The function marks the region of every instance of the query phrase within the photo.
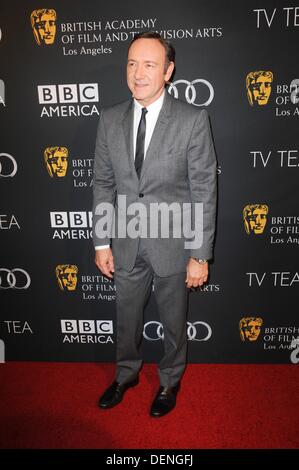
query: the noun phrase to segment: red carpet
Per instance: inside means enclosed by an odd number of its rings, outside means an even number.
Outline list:
[[[114,366],[110,364],[9,362],[0,366],[1,387],[0,392],[0,448],[86,448],[126,449],[133,448],[160,449],[235,448],[249,449],[299,448],[299,367],[291,365],[189,365],[185,374],[175,411],[159,419],[149,417],[148,410],[159,384],[155,365],[144,365],[140,378],[140,384],[127,392],[123,402],[112,410],[100,410],[97,406],[98,397],[113,379]]]

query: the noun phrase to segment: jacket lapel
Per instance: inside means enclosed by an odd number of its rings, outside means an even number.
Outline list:
[[[140,183],[148,167],[153,159],[156,158],[159,152],[161,142],[167,128],[171,114],[171,98],[168,93],[167,89],[165,89],[165,94],[163,104],[160,112],[150,141],[142,168],[140,178]]]
[[[153,134],[147,150],[146,156],[143,164],[139,181],[136,173],[134,161],[133,131],[134,119],[134,105],[132,99],[129,103],[128,109],[125,111],[122,124],[127,150],[127,154],[129,165],[137,182],[141,182],[142,179],[152,159],[157,158],[161,142],[167,128],[171,114],[171,108],[172,98],[168,93],[167,89],[165,89],[165,94],[163,104],[157,120]]]
[[[134,110],[133,99],[129,103],[128,109],[125,111],[122,123],[123,131],[126,143],[128,162],[134,176],[136,176],[138,182],[138,178],[135,170],[134,159],[133,135],[134,115]]]

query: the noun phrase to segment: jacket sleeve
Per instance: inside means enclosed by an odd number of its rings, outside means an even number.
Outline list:
[[[188,147],[188,175],[192,206],[192,227],[202,232],[196,234],[197,238],[201,240],[200,246],[190,246],[190,255],[202,259],[211,259],[213,256],[213,250],[216,219],[217,183],[217,171],[215,151],[212,139],[208,115],[207,110],[201,110],[196,119],[193,127]],[[196,203],[203,203],[199,207]],[[199,213],[201,213],[201,217],[199,219]],[[199,211],[196,210],[201,207]]]
[[[114,173],[108,149],[104,116],[105,112],[102,109],[97,131],[95,151],[93,178],[93,197],[92,224],[93,240],[94,246],[109,245],[111,240],[113,223],[116,188]]]

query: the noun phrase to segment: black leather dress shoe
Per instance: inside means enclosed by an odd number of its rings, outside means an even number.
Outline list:
[[[137,376],[133,381],[123,384],[119,384],[118,382],[114,381],[108,388],[100,398],[98,404],[100,408],[111,408],[115,406],[121,402],[123,398],[124,394],[128,389],[137,385],[139,381]]]
[[[176,397],[180,387],[180,382],[176,386],[172,387],[160,387],[160,388],[153,402],[151,407],[150,414],[153,417],[161,417],[170,412],[176,405]]]

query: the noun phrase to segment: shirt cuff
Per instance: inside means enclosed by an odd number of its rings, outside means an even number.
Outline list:
[[[99,250],[103,249],[110,248],[110,245],[102,245],[100,246],[95,246],[95,250]]]

